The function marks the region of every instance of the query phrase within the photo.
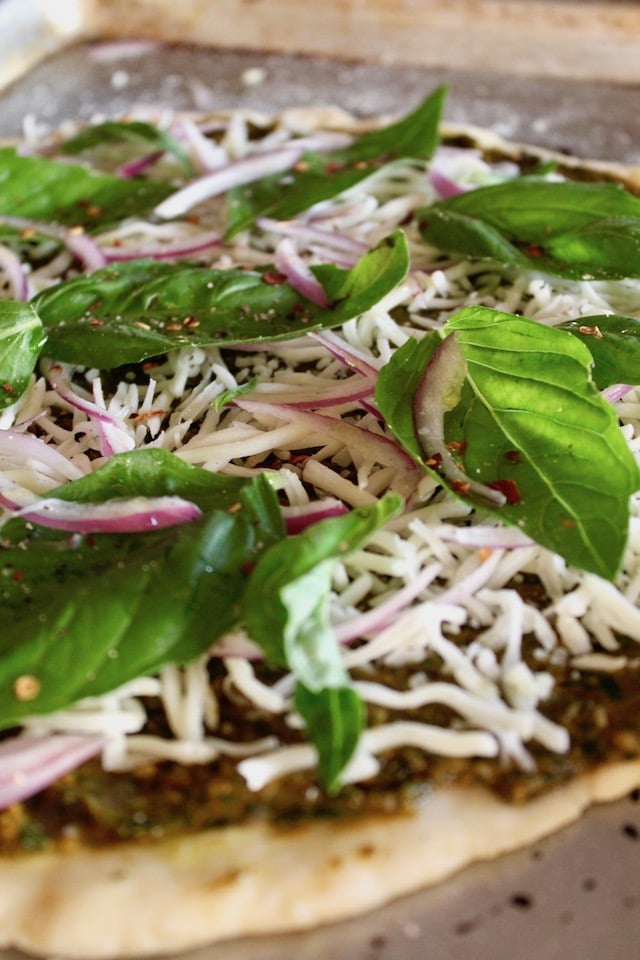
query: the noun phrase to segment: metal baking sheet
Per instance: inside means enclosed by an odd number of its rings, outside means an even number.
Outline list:
[[[438,83],[450,85],[447,119],[489,126],[503,135],[593,157],[640,164],[640,88],[535,78],[506,80],[504,76],[341,63],[297,57],[267,56],[240,52],[157,47],[134,42],[116,45],[77,45],[49,58],[0,94],[0,138],[19,134],[25,120],[53,125],[67,117],[87,119],[98,114],[120,114],[139,104],[206,110],[247,107],[268,111],[291,105],[334,103],[358,114],[405,111]],[[591,810],[579,823],[532,847],[489,863],[476,865],[441,885],[401,899],[364,917],[304,933],[220,944],[193,951],[181,960],[394,960],[587,960],[634,960],[640,940],[640,805],[635,797]],[[20,954],[5,950],[0,960],[18,960]]]

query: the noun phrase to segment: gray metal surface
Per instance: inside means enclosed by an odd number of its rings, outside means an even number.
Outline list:
[[[451,85],[446,118],[489,126],[505,135],[590,156],[640,163],[640,89],[518,78],[507,84],[504,77],[334,63],[317,60],[225,52],[128,46],[113,58],[113,48],[77,46],[48,59],[0,95],[0,137],[19,134],[25,114],[51,125],[69,116],[87,119],[96,113],[122,113],[137,104],[163,104],[171,107],[212,109],[248,106],[266,111],[292,105],[334,103],[360,114],[405,110],[439,82]],[[531,849],[468,870],[443,885],[400,900],[364,918],[301,934],[223,944],[191,952],[187,960],[488,960],[633,960],[640,954],[640,807],[632,799],[591,811],[581,822]],[[18,953],[4,952],[0,960],[16,960]]]
[[[185,109],[201,108],[208,110],[242,107],[269,110],[308,104],[334,104],[360,115],[401,111],[418,102],[432,87],[445,82],[450,90],[446,112],[447,120],[484,125],[505,136],[597,158],[640,163],[640,87],[517,76],[507,80],[504,75],[337,62],[320,59],[178,47],[126,44],[116,45],[77,45],[44,61],[5,91],[0,112],[0,137],[19,134],[25,114],[52,125],[68,117],[88,119],[96,113],[119,114],[139,104],[158,104]]]

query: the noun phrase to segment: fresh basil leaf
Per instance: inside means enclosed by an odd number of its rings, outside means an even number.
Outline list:
[[[0,300],[0,409],[7,407],[22,395],[28,384],[37,359],[46,339],[40,319],[34,309],[28,304]]]
[[[179,141],[154,125],[140,121],[129,121],[123,122],[108,121],[88,126],[72,137],[64,141],[59,148],[61,154],[76,155],[110,145],[131,145],[139,154],[140,148],[149,153],[154,152],[165,153],[175,158],[189,175],[194,171],[187,152]],[[123,163],[122,155],[117,155],[117,164]]]
[[[349,688],[350,681],[329,620],[329,600],[333,567],[338,559],[366,542],[403,504],[397,495],[388,495],[372,506],[359,508],[345,515],[320,521],[300,534],[275,544],[262,554],[250,576],[245,597],[245,619],[249,636],[260,646],[271,663],[290,669],[303,689],[299,692],[300,702],[309,719],[322,717],[322,726],[309,725],[308,733],[321,758],[321,767],[333,789],[341,770],[350,758],[360,733],[361,714],[354,706],[354,695],[341,692]],[[344,706],[344,713],[331,714]],[[338,753],[332,753],[332,743]]]
[[[318,731],[314,741],[318,756],[318,773],[320,781],[324,784],[329,794],[337,792],[341,785],[341,774],[354,753],[364,726],[364,707],[356,691],[348,686],[325,688],[317,692],[309,691],[303,684],[298,684],[294,699],[295,707],[305,723],[306,728]]]
[[[231,345],[247,341],[265,341],[298,335],[302,332],[336,326],[370,308],[403,279],[408,269],[409,256],[405,234],[398,230],[365,254],[350,271],[329,264],[315,269],[332,302],[326,310],[306,300],[272,270],[206,269],[190,265],[143,260],[119,263],[46,289],[32,301],[47,329],[49,355],[58,360],[106,369],[137,361],[185,346]]]
[[[462,451],[459,462],[468,478],[513,494],[503,506],[495,506],[468,495],[441,477],[452,492],[508,524],[516,525],[539,543],[556,552],[576,566],[613,580],[620,566],[628,535],[630,495],[640,487],[640,472],[620,432],[613,408],[599,394],[590,378],[591,356],[580,341],[563,331],[481,306],[461,310],[448,321],[442,334],[455,337],[466,361],[466,379],[458,402],[444,420],[445,442]],[[433,351],[433,340],[426,347],[411,340],[395,354],[381,378],[375,399],[391,428],[415,458],[418,443],[414,432],[406,444],[416,385]],[[414,389],[402,404],[389,398],[400,377]]]
[[[0,214],[17,216],[69,226],[81,226],[89,230],[113,224],[127,217],[147,213],[172,191],[171,185],[141,180],[127,179],[92,172],[84,166],[45,158],[20,156],[13,147],[0,148]]]
[[[492,259],[508,266],[524,267],[569,278],[616,278],[640,276],[640,200],[617,183],[556,181],[530,176],[468,191],[419,210],[416,215],[423,239],[440,250],[473,258]]]
[[[2,632],[0,636],[0,727],[10,727],[28,716],[63,708],[84,697],[101,695],[134,678],[156,672],[165,664],[190,662],[241,620],[247,569],[273,541],[273,531],[262,526],[262,516],[272,517],[277,506],[273,491],[265,477],[257,477],[242,488],[236,509],[212,509],[202,520],[157,532],[131,535],[94,534],[89,537],[65,537],[41,527],[13,526],[0,548]],[[16,681],[25,676],[34,677],[38,693],[27,701],[17,696]]]
[[[290,219],[315,204],[338,195],[366,178],[382,166],[400,159],[428,160],[432,157],[439,140],[439,124],[447,88],[439,87],[413,111],[398,121],[384,128],[360,136],[349,147],[321,154],[306,153],[293,170],[264,178],[247,186],[235,188],[228,193],[229,211],[228,236],[251,226],[257,217],[263,215],[282,220]]]
[[[619,383],[635,385],[640,380],[640,319],[616,315],[595,315],[560,323],[559,328],[566,330],[579,338],[589,350],[593,358],[593,378],[601,389]]]

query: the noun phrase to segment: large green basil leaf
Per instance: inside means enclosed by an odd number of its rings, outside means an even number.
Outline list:
[[[62,154],[77,155],[87,152],[96,153],[102,151],[102,158],[111,149],[115,148],[111,166],[115,168],[128,158],[122,156],[123,149],[127,147],[134,150],[133,156],[139,155],[141,150],[146,153],[155,153],[168,154],[177,160],[188,175],[194,172],[187,152],[178,140],[154,125],[141,121],[107,121],[102,123],[92,124],[82,129],[74,136],[64,141],[59,148]]]
[[[45,337],[42,324],[36,312],[30,305],[11,301],[0,301],[0,409],[12,404],[25,390],[29,382],[36,360],[45,341]]]
[[[568,332],[479,306],[461,310],[448,321],[442,335],[455,337],[466,363],[466,377],[458,400],[444,419],[445,441],[460,451],[460,465],[470,479],[509,492],[508,503],[494,507],[440,478],[458,496],[471,501],[477,507],[520,529],[579,568],[613,579],[618,572],[628,536],[630,495],[640,487],[640,472],[622,436],[613,408],[601,397],[590,378],[591,356],[585,346]],[[398,351],[380,374],[376,400],[391,429],[414,457],[424,464],[413,424],[413,398],[437,345],[436,333],[421,343],[411,340]],[[398,382],[407,385],[404,398],[398,398]]]
[[[640,382],[640,319],[616,315],[595,315],[561,323],[558,327],[568,331],[582,340],[592,355],[594,363],[593,372],[594,380],[601,389],[617,383],[634,385]]]
[[[492,259],[508,266],[522,267],[571,278],[619,278],[640,276],[640,200],[617,183],[562,181],[533,177],[525,177],[468,191],[419,210],[416,215],[423,239],[440,250],[471,258]]]
[[[81,226],[88,230],[109,225],[131,216],[141,215],[150,211],[172,191],[167,184],[135,179],[127,179],[91,172],[87,167],[36,156],[21,157],[13,147],[0,148],[0,214],[17,216],[69,226]]]
[[[245,615],[248,632],[254,642],[258,643],[271,663],[291,669],[298,683],[296,703],[308,725],[308,735],[318,751],[320,774],[329,790],[338,787],[340,773],[351,757],[360,736],[363,714],[345,668],[329,619],[329,599],[333,566],[338,559],[362,545],[392,516],[401,509],[402,499],[395,495],[388,495],[373,505],[356,509],[345,515],[320,521],[300,534],[272,546],[261,555],[249,579],[245,599]]]
[[[358,137],[349,147],[321,154],[306,153],[292,171],[267,177],[228,192],[229,212],[228,234],[232,235],[251,226],[257,217],[263,215],[282,220],[291,218],[319,202],[336,196],[363,180],[384,165],[402,159],[429,160],[433,154],[439,141],[439,126],[446,90],[441,86],[422,102],[417,108],[397,122]]]
[[[119,263],[46,289],[32,301],[45,326],[48,337],[47,353],[54,359],[107,369],[185,346],[231,345],[247,341],[264,341],[293,336],[316,329],[336,326],[372,307],[404,278],[410,261],[405,233],[396,231],[367,252],[350,271],[328,264],[314,269],[329,295],[330,305],[326,310],[302,298],[293,288],[270,270],[216,269],[146,260]]]
[[[53,711],[88,696],[101,695],[134,678],[157,671],[166,664],[190,662],[241,621],[247,568],[253,565],[260,553],[280,536],[281,525],[273,520],[278,510],[274,492],[264,475],[247,482],[228,510],[229,491],[222,489],[221,508],[211,509],[201,520],[157,532],[128,535],[95,534],[71,538],[41,527],[13,521],[4,528],[0,555],[2,630],[0,637],[0,726],[9,727],[32,715]],[[35,679],[36,694],[30,699],[20,699],[16,682],[24,676]],[[189,492],[178,482],[177,492]]]

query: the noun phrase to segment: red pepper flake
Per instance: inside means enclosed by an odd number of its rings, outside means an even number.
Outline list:
[[[272,270],[270,271],[265,271],[262,275],[262,280],[269,285],[281,285],[287,282],[287,277],[278,271]]]
[[[470,482],[458,479],[454,479],[451,484],[453,490],[459,493],[464,495],[468,494],[471,488]]]
[[[13,394],[14,392],[14,388],[12,384],[8,382],[4,382],[1,387],[2,391],[9,395]]]
[[[342,169],[342,165],[335,161],[330,161],[325,165],[324,172],[329,175],[334,173],[338,173]]]
[[[579,327],[579,333],[586,336],[594,336],[597,338],[603,338],[602,332],[597,325],[591,326],[583,325]]]
[[[505,497],[508,504],[515,504],[520,503],[522,498],[516,482],[510,479],[499,479],[488,484],[489,487],[502,493]]]
[[[425,462],[427,466],[433,469],[439,469],[442,464],[442,455],[439,453],[435,453],[434,455],[428,458]]]
[[[526,248],[526,253],[529,257],[534,258],[540,258],[544,256],[544,249],[538,244],[534,243],[530,243]]]
[[[562,520],[561,523],[565,528],[569,528],[570,529],[575,528],[576,524],[576,521],[572,519],[567,518],[567,519]]]
[[[452,441],[446,444],[447,449],[453,452],[457,452],[463,455],[467,448],[467,441]]]
[[[91,327],[100,327],[104,326],[104,321],[97,318],[91,318],[89,322]]]
[[[23,675],[15,679],[13,686],[14,695],[18,701],[27,701],[35,699],[41,691],[41,682],[37,677],[30,675]]]
[[[242,504],[239,502],[235,502],[228,507],[227,510],[230,514],[234,514],[239,512],[242,508]]]
[[[11,578],[14,582],[20,582],[23,580],[24,576],[23,572],[19,570],[15,570],[12,575]]]
[[[504,455],[506,460],[507,460],[511,463],[519,463],[521,456],[521,452],[515,449],[506,451]]]
[[[245,575],[249,575],[253,571],[255,564],[250,562],[246,562],[248,563],[243,564],[241,568],[241,572]]]
[[[197,328],[200,324],[201,321],[195,317],[191,316],[183,319],[183,327],[190,328]]]
[[[176,322],[171,323],[166,325],[164,330],[173,332],[182,330],[181,324]]]
[[[136,413],[131,415],[130,419],[136,423],[145,421],[154,417],[163,417],[169,412],[161,409],[153,410]]]

